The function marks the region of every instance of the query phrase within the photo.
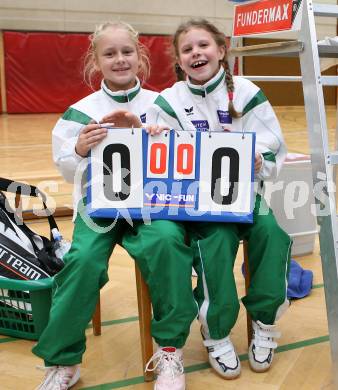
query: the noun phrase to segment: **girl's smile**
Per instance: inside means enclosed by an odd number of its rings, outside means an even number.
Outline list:
[[[192,83],[199,84],[204,84],[214,76],[218,71],[220,66],[219,61],[225,56],[225,48],[218,46],[213,37],[209,32],[201,28],[191,28],[186,32],[182,33],[178,41],[178,55],[179,53],[178,63],[183,70],[190,78]]]
[[[101,71],[108,87],[113,91],[124,90],[132,88],[135,84],[136,75],[139,69],[139,58],[137,48],[127,32],[123,29],[111,28],[106,30],[98,40],[97,46],[96,63],[97,68]]]

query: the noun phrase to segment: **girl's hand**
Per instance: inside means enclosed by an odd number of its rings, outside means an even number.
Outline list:
[[[153,136],[153,135],[157,135],[161,133],[165,130],[169,130],[171,129],[167,126],[157,125],[150,125],[146,126],[146,132]]]
[[[134,127],[136,128],[140,128],[142,127],[142,123],[139,117],[136,115],[128,111],[124,110],[116,110],[111,113],[106,115],[102,118],[100,122],[101,124],[108,123],[112,125],[112,127],[126,128],[130,128]]]
[[[256,153],[255,156],[255,160],[254,171],[256,175],[260,170],[262,166],[262,157],[260,153]]]
[[[94,123],[90,123],[83,128],[80,132],[75,148],[76,153],[82,157],[86,157],[91,148],[95,146],[102,141],[102,140],[107,134],[107,128],[100,128],[100,124]]]

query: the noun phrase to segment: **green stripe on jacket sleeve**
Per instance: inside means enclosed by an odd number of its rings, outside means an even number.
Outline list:
[[[167,114],[173,118],[177,120],[181,128],[184,130],[184,129],[176,113],[167,100],[160,95],[156,98],[154,104],[158,106]]]
[[[263,102],[267,101],[267,99],[263,92],[260,90],[259,90],[256,95],[252,98],[244,108],[243,111],[243,115],[244,115],[257,106],[263,103]]]
[[[92,119],[92,118],[81,112],[71,107],[63,114],[62,119],[67,120],[68,120],[80,123],[84,125],[87,125]]]
[[[276,162],[275,154],[271,152],[264,152],[266,153],[262,153],[262,155],[264,159],[265,160],[267,161]]]

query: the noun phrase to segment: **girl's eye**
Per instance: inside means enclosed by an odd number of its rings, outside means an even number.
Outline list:
[[[192,50],[191,49],[190,47],[185,47],[187,48],[183,48],[182,52],[185,53],[187,53]]]
[[[208,43],[201,43],[200,46],[203,47],[207,47],[208,45]]]

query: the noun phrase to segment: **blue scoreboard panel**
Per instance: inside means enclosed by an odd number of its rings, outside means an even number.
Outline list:
[[[252,223],[255,133],[170,131],[154,136],[148,135],[144,129],[109,129],[107,137],[91,151],[88,173],[89,183],[87,194],[88,210],[89,215],[98,217],[142,219],[161,219],[240,222]]]

